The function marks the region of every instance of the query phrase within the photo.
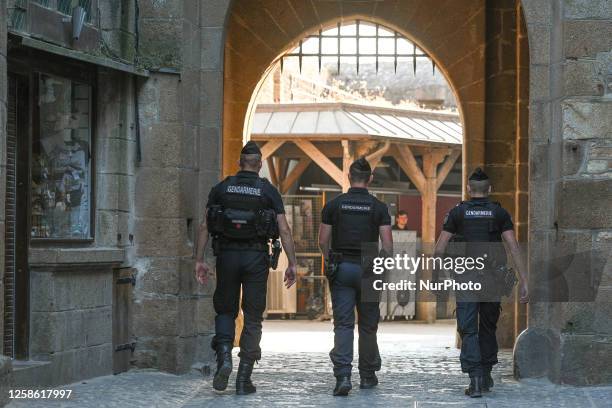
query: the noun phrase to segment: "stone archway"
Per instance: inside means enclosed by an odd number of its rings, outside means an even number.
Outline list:
[[[456,95],[464,127],[463,168],[467,171],[485,164],[493,179],[495,198],[513,213],[522,241],[527,239],[527,129],[528,69],[529,53],[524,23],[518,0],[504,1],[491,6],[482,0],[435,1],[431,2],[382,0],[373,2],[355,1],[322,1],[302,2],[289,0],[278,2],[235,0],[227,16],[226,24],[224,84],[222,171],[225,176],[236,170],[236,158],[243,142],[245,117],[249,114],[258,87],[278,58],[296,45],[304,36],[338,22],[360,19],[382,24],[397,31],[426,51],[443,73]],[[525,309],[508,303],[501,321],[500,339],[503,346],[512,347],[515,337],[525,328]]]
[[[401,33],[428,52],[439,68],[445,74],[458,97],[465,127],[466,143],[481,148],[472,148],[463,155],[464,165],[470,168],[484,164],[484,115],[485,45],[485,13],[484,2],[479,0],[437,1],[438,5],[427,2],[401,2],[386,0],[373,2],[355,1],[333,2],[305,2],[287,1],[281,6],[276,2],[259,2],[236,0],[227,18],[225,49],[223,129],[223,173],[228,174],[235,170],[235,157],[242,143],[243,125],[251,99],[261,79],[276,60],[307,34],[337,21],[361,18],[383,24]]]

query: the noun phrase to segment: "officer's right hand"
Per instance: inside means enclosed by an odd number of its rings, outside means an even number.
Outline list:
[[[198,282],[203,285],[207,283],[208,279],[211,275],[211,270],[209,266],[205,263],[203,262],[196,262],[195,267],[195,276]]]
[[[288,289],[295,284],[296,280],[296,272],[297,270],[295,265],[289,265],[286,270],[285,272],[284,281],[286,288]]]

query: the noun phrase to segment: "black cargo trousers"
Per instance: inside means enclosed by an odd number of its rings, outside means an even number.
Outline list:
[[[468,373],[470,377],[475,377],[490,373],[493,366],[498,363],[497,352],[498,354],[498,345],[496,337],[496,330],[501,308],[499,302],[457,301],[456,315],[457,319],[457,327],[462,341],[460,357],[462,372]]]
[[[242,308],[244,316],[244,325],[240,339],[240,351],[239,356],[243,361],[254,362],[260,360],[261,356],[260,339],[261,341],[263,315],[266,305],[267,284],[269,269],[269,253],[264,250],[242,249],[221,249],[216,260],[216,269],[217,283],[213,298],[214,309],[216,313],[215,322],[215,335],[212,342],[212,348],[216,350],[218,344],[233,344],[235,335],[235,321],[238,315],[240,302],[240,291],[242,287]]]
[[[462,372],[468,373],[470,377],[482,376],[491,372],[493,366],[498,363],[498,345],[496,335],[497,325],[501,309],[499,290],[499,285],[492,271],[488,270],[482,273],[466,273],[455,278],[459,283],[470,281],[480,283],[483,288],[479,291],[461,291],[455,292],[457,302],[456,307],[457,329],[462,340],[460,358]]]
[[[355,319],[355,308],[358,313],[358,339],[359,363],[358,368],[362,377],[369,377],[381,369],[381,360],[377,340],[377,334],[380,311],[379,305],[380,293],[371,289],[371,276],[364,277],[363,268],[358,262],[345,262],[339,264],[336,274],[330,283],[333,312],[334,338],[334,347],[329,354],[334,367],[334,376],[350,376],[352,371]]]

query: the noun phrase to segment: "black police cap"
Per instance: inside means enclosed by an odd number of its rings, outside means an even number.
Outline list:
[[[488,180],[489,178],[483,170],[479,167],[473,172],[469,178],[469,180],[481,181]]]
[[[352,172],[367,173],[371,174],[372,173],[372,169],[369,163],[365,158],[366,157],[362,157],[354,161],[350,167],[350,171]]]
[[[241,151],[241,155],[262,155],[261,151],[257,144],[252,141],[248,141],[242,149]]]

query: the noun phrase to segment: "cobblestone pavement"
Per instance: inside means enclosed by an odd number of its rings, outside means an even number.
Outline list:
[[[495,387],[493,392],[478,400],[462,396],[466,379],[459,369],[458,350],[454,348],[454,326],[450,324],[425,325],[413,323],[385,323],[381,325],[379,340],[384,367],[379,375],[381,383],[375,390],[358,390],[358,374],[352,379],[355,387],[348,398],[332,397],[331,392],[334,382],[327,353],[331,346],[330,323],[290,322],[266,322],[262,344],[263,359],[256,368],[253,379],[259,390],[253,396],[239,397],[233,394],[233,375],[227,392],[217,393],[211,389],[211,378],[193,374],[179,376],[153,371],[133,371],[115,376],[101,377],[60,388],[73,390],[71,399],[63,401],[13,401],[8,407],[77,407],[81,408],[106,407],[181,407],[185,408],[206,407],[279,406],[328,407],[407,407],[411,408],[572,407],[611,407],[612,387],[586,387],[580,388],[554,385],[544,380],[514,381],[512,377],[511,351],[501,351],[500,363],[494,371]]]

